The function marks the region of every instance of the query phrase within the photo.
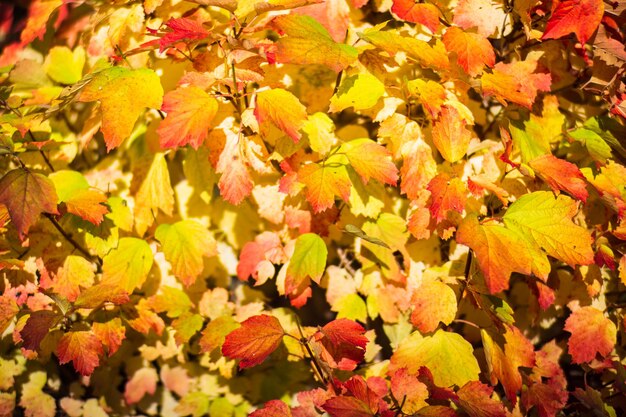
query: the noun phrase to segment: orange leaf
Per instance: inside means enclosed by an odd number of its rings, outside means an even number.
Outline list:
[[[322,350],[321,357],[329,366],[343,370],[352,370],[356,368],[357,364],[363,360],[368,339],[364,336],[365,330],[361,325],[354,321],[347,319],[337,319],[327,324],[318,331],[314,337],[321,344]]]
[[[473,215],[467,217],[459,226],[456,236],[456,241],[469,247],[473,250],[489,290],[492,294],[508,289],[511,272],[518,272],[529,276],[532,270],[532,262],[531,255],[527,249],[528,244],[523,236],[516,232],[496,224],[479,224],[477,217]]]
[[[402,412],[408,414],[414,414],[420,409],[428,405],[426,402],[429,396],[428,389],[426,385],[418,380],[417,375],[410,374],[406,368],[399,368],[391,374],[390,388],[393,395],[397,402],[402,404]]]
[[[573,362],[578,364],[592,361],[599,354],[604,357],[612,351],[617,341],[616,337],[617,331],[615,324],[600,311],[592,307],[588,306],[579,309],[571,314],[566,321],[564,329],[571,333],[568,343],[568,351],[572,357]]]
[[[398,172],[397,168],[390,158],[390,153],[386,148],[371,140],[367,139],[357,139],[344,144],[342,147],[351,165],[360,176],[366,185],[371,177],[385,184],[395,185],[398,180]]]
[[[471,131],[466,128],[467,120],[459,113],[455,107],[449,106],[443,106],[440,111],[439,118],[433,122],[432,137],[434,144],[444,159],[450,162],[456,162],[465,156],[472,136]]]
[[[194,149],[198,149],[206,139],[209,129],[218,109],[218,101],[203,90],[193,85],[168,92],[164,97],[161,109],[167,113],[167,117],[162,121],[157,130],[162,148],[174,148],[190,144]]]
[[[296,144],[299,141],[302,135],[300,131],[308,117],[305,106],[301,104],[297,97],[290,92],[276,87],[275,89],[263,91],[257,94],[254,114],[261,128],[262,133],[267,134],[267,122],[269,121],[293,139]]]
[[[109,357],[113,355],[119,348],[125,338],[126,328],[124,327],[120,318],[116,317],[104,323],[94,322],[92,326],[94,334],[96,335],[101,342],[107,349]]]
[[[102,192],[91,189],[82,189],[74,192],[65,202],[68,212],[76,215],[80,217],[84,220],[88,221],[96,225],[100,224],[109,210],[103,203],[106,203],[107,198]]]
[[[451,177],[445,173],[440,173],[430,181],[427,188],[431,193],[431,202],[429,208],[431,214],[435,219],[438,224],[446,218],[448,211],[453,210],[462,213],[464,209],[466,200],[467,188],[461,179]]]
[[[249,318],[241,323],[241,327],[228,334],[222,347],[222,354],[231,359],[241,359],[239,366],[240,370],[261,364],[273,351],[277,349],[281,342],[285,332],[277,318],[267,315],[257,315]]]
[[[233,134],[227,134],[226,144],[219,158],[216,168],[216,172],[222,174],[219,180],[218,185],[222,197],[231,204],[238,205],[252,192],[253,184],[249,171],[244,162],[239,139],[237,135]]]
[[[340,196],[344,201],[348,201],[352,184],[350,180],[345,166],[324,166],[316,163],[312,163],[302,167],[298,172],[298,181],[302,183],[307,187],[306,192],[306,197],[316,213],[326,210],[334,205],[335,196]]]
[[[567,192],[581,201],[585,202],[588,196],[586,187],[587,183],[582,173],[576,165],[549,154],[537,157],[529,162],[530,167],[549,185],[556,194],[561,190]]]
[[[517,400],[517,393],[522,387],[522,377],[519,371],[518,367],[533,367],[535,363],[535,354],[533,346],[529,340],[525,337],[517,327],[504,323],[505,331],[504,335],[491,331],[481,330],[481,335],[482,339],[492,384],[498,380],[502,383],[507,398],[515,405]]]
[[[457,391],[458,398],[455,402],[462,408],[472,417],[505,417],[507,414],[505,410],[504,405],[501,401],[490,398],[494,390],[493,388],[478,381],[470,381]]]
[[[31,172],[24,169],[15,169],[7,173],[0,181],[0,204],[4,204],[8,211],[12,221],[15,225],[19,234],[20,239],[24,240],[29,229],[38,219],[42,212],[53,214],[58,214],[57,207],[57,195],[53,182],[41,174]]]
[[[495,63],[495,53],[489,41],[481,35],[463,31],[463,30],[456,27],[449,27],[443,37],[443,41],[448,51],[457,54],[457,61],[464,71],[474,78],[482,72],[485,65],[491,68]]]
[[[393,0],[393,4],[391,11],[401,19],[407,21],[421,24],[427,27],[432,33],[436,32],[439,26],[439,11],[435,5],[428,3],[416,3],[415,0]]]
[[[531,60],[527,60],[506,64],[501,62],[495,65],[492,74],[484,73],[482,77],[482,87],[484,96],[495,96],[496,99],[506,104],[507,100],[513,102],[530,109],[532,106],[539,91],[549,91],[551,86],[551,78],[550,74],[540,73],[535,73],[537,66],[537,61]]]
[[[421,333],[428,333],[436,330],[440,321],[447,325],[454,320],[457,310],[457,301],[454,291],[447,285],[439,281],[425,282],[414,291],[411,301],[413,307],[413,311],[411,315],[411,321],[415,327],[419,329]]]
[[[103,353],[103,347],[99,338],[93,333],[89,331],[72,331],[64,334],[59,341],[56,350],[60,365],[72,361],[75,369],[82,375],[87,376],[91,375],[96,367],[99,365],[99,358]]]
[[[0,295],[0,334],[3,333],[12,321],[19,311],[19,307],[14,299],[7,295]]]
[[[574,33],[581,44],[585,44],[597,29],[602,19],[604,11],[604,4],[602,0],[563,0],[557,2],[552,14],[546,25],[542,40],[549,39],[558,39],[569,35],[570,33]]]
[[[63,0],[36,0],[30,3],[28,14],[28,19],[25,28],[21,31],[21,35],[20,39],[23,46],[37,38],[41,39],[46,31],[48,19],[52,16],[56,9],[63,5]]]

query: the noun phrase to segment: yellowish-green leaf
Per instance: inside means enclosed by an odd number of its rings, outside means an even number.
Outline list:
[[[353,106],[354,110],[363,110],[373,107],[383,95],[385,92],[385,86],[378,78],[368,72],[362,72],[343,79],[335,95],[331,98],[329,112],[338,112]]]
[[[50,49],[45,61],[44,67],[49,77],[53,80],[61,84],[73,84],[79,81],[82,77],[82,73],[85,62],[85,51],[80,45],[73,51],[65,46],[57,46]]]
[[[308,277],[319,283],[325,269],[328,251],[325,243],[321,237],[314,233],[306,233],[298,237],[295,243],[295,249],[288,266],[285,284],[288,293],[299,286]]]
[[[424,337],[419,332],[415,332],[402,342],[391,358],[390,371],[406,367],[410,373],[417,373],[420,367],[425,366],[432,372],[435,385],[443,387],[462,386],[468,382],[478,380],[480,369],[477,361],[473,353],[472,345],[459,334],[439,330],[431,336]]]
[[[89,188],[89,184],[84,176],[80,172],[71,170],[60,170],[50,174],[49,178],[54,184],[58,198],[58,203],[70,200],[76,192]]]
[[[359,321],[363,323],[367,322],[367,310],[365,302],[358,294],[348,294],[337,301],[332,307],[332,311],[338,312],[337,319],[344,318]]]
[[[277,43],[276,60],[281,63],[306,64],[319,64],[327,66],[337,72],[343,70],[355,61],[358,56],[358,50],[350,45],[336,43],[325,28],[310,16],[296,14],[282,15],[275,19],[274,23],[286,36],[279,39]]]
[[[576,201],[562,194],[555,198],[552,192],[540,191],[524,195],[510,206],[503,218],[505,224],[509,229],[517,231],[525,236],[531,243],[541,247],[551,256],[560,260],[571,266],[592,264],[594,259],[593,251],[591,247],[592,239],[588,231],[584,228],[573,223],[572,218],[578,210],[578,205]]]
[[[133,70],[122,67],[111,67],[95,73],[92,79],[81,92],[78,100],[85,102],[100,101],[102,117],[102,132],[109,151],[118,146],[130,135],[137,120],[146,107],[155,108],[160,108],[162,103],[163,91],[159,78],[154,71],[144,68]]]
[[[54,417],[56,414],[56,406],[54,398],[42,390],[46,384],[47,378],[46,372],[40,371],[35,371],[29,375],[29,381],[24,384],[21,389],[21,395],[20,404],[25,410],[25,415],[35,417]]]
[[[207,229],[201,224],[194,220],[183,220],[171,225],[163,224],[158,227],[155,233],[155,237],[161,244],[163,252],[166,258],[172,266],[172,272],[178,278],[187,286],[193,283],[203,270],[203,258],[213,256],[217,254],[217,247],[215,241]]]
[[[118,247],[112,250],[103,260],[103,282],[109,284],[113,284],[129,292],[140,287],[145,281],[153,263],[153,256],[152,251],[147,242],[141,239],[125,237],[119,240]]]
[[[135,217],[135,226],[139,235],[143,235],[147,228],[151,226],[157,214],[157,210],[160,209],[169,216],[172,215],[174,204],[174,194],[170,182],[170,178],[166,160],[163,153],[157,153],[154,158],[147,174],[136,196]]]

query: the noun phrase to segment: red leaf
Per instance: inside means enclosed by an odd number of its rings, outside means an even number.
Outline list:
[[[416,3],[415,0],[393,0],[393,4],[391,11],[403,20],[424,25],[433,33],[437,31],[439,24],[439,11],[435,5],[428,3]]]
[[[506,412],[503,403],[497,400],[491,398],[494,389],[478,381],[472,381],[465,384],[457,393],[459,400],[455,402],[468,413],[470,417],[506,417]]]
[[[41,342],[48,333],[49,333],[50,329],[56,325],[60,319],[60,316],[55,312],[48,310],[40,310],[32,313],[28,318],[23,328],[20,332],[20,335],[23,341],[23,348],[30,350],[37,350]]]
[[[615,325],[610,319],[606,318],[602,312],[592,307],[588,306],[580,309],[572,313],[566,321],[564,329],[571,333],[568,343],[568,351],[572,357],[574,363],[578,364],[592,361],[598,353],[602,356],[608,355],[613,349],[616,343],[616,336],[617,330]]]
[[[484,73],[481,78],[483,93],[486,96],[493,96],[501,102],[511,101],[527,108],[531,108],[539,91],[549,91],[551,87],[551,78],[550,74],[540,73],[535,73],[537,66],[537,61],[529,59],[523,61],[519,61],[507,64],[502,62],[496,64],[491,74]]]
[[[553,380],[551,380],[546,383],[535,383],[527,390],[523,391],[521,402],[525,409],[528,410],[532,407],[536,407],[539,417],[555,417],[559,411],[563,409],[567,402],[569,394],[566,388]]]
[[[264,407],[255,411],[248,416],[250,417],[293,417],[289,406],[280,400],[272,400],[265,403]]]
[[[559,190],[567,192],[581,201],[585,202],[588,196],[586,188],[587,183],[582,173],[576,165],[556,157],[550,154],[547,154],[536,158],[529,162],[530,167],[549,185],[557,195]]]
[[[41,174],[33,173],[24,169],[15,169],[7,173],[0,181],[0,204],[4,204],[9,212],[10,216],[18,231],[20,239],[24,239],[30,228],[38,219],[42,212],[53,214],[58,214],[57,207],[57,203],[58,199],[54,185],[51,180]]]
[[[489,41],[481,35],[463,31],[459,28],[455,27],[449,27],[444,35],[443,41],[448,51],[456,53],[458,62],[467,74],[474,77],[482,73],[484,66],[492,67],[495,63],[495,53]]]
[[[348,319],[337,319],[327,324],[315,334],[315,339],[322,344],[322,352],[321,356],[331,367],[343,370],[352,370],[356,368],[357,364],[364,359],[365,350],[368,340],[364,335],[365,329],[358,323]]]
[[[174,46],[177,42],[186,41],[201,40],[207,37],[211,33],[203,27],[202,23],[194,19],[187,18],[169,19],[165,24],[168,29],[159,41],[160,48],[160,52],[163,52],[164,50]]]
[[[267,315],[257,315],[249,318],[243,322],[241,327],[228,334],[222,347],[222,353],[229,358],[234,359],[241,359],[239,366],[242,369],[254,366],[263,362],[280,344],[285,333],[279,321],[275,317]]]
[[[567,36],[571,33],[574,33],[581,44],[585,44],[589,38],[593,35],[600,23],[604,12],[604,4],[602,0],[564,0],[562,1],[556,1],[556,7],[553,6],[553,12],[547,23],[542,39],[557,39]]]
[[[354,397],[342,396],[330,398],[321,407],[332,417],[369,417],[375,415],[364,402]]]
[[[89,331],[75,331],[64,334],[61,338],[57,346],[56,352],[59,359],[59,363],[62,364],[72,361],[75,369],[82,375],[87,376],[91,375],[96,367],[99,365],[99,358],[103,353],[103,347],[99,338],[93,333]]]

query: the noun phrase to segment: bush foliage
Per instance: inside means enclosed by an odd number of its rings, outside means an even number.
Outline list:
[[[300,417],[433,416],[455,417],[556,416],[617,416],[626,414],[626,379],[624,341],[626,297],[626,113],[625,64],[626,9],[621,2],[594,0],[132,0],[34,0],[0,4],[0,414],[38,417],[119,415]]]

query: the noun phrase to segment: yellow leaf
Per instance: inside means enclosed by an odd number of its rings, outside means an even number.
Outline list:
[[[93,78],[83,89],[78,99],[83,102],[100,101],[102,117],[102,130],[108,151],[120,145],[125,139],[129,137],[137,120],[146,107],[160,108],[162,103],[163,91],[159,78],[152,70],[143,68],[135,70],[131,70],[123,67],[111,67],[93,74]]]
[[[141,236],[145,231],[153,222],[157,214],[157,210],[161,209],[166,215],[171,216],[173,212],[174,204],[174,194],[172,189],[166,160],[163,153],[157,153],[154,158],[147,174],[135,198],[136,203],[135,210],[135,227]]]
[[[119,240],[118,247],[112,250],[103,260],[103,283],[116,285],[128,292],[140,287],[145,281],[153,263],[153,256],[152,251],[148,243],[143,240],[135,238],[123,238]]]

